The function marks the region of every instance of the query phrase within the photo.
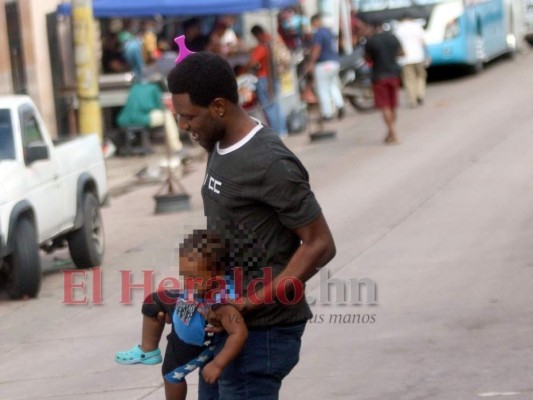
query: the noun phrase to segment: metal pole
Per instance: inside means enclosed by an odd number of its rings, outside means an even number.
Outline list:
[[[92,4],[92,0],[72,0],[72,17],[74,33],[74,45],[78,99],[79,103],[79,129],[82,134],[97,133],[102,141],[102,121],[99,97],[98,71],[96,63],[95,44],[95,34]]]

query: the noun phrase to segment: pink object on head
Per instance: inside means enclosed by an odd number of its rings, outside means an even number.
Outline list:
[[[178,56],[176,60],[175,59],[175,64],[177,64],[184,60],[185,58],[194,53],[187,48],[185,44],[185,35],[182,35],[175,38],[174,41],[178,46],[179,50]]]

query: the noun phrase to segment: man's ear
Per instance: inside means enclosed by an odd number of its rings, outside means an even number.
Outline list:
[[[225,99],[221,98],[215,98],[212,103],[211,105],[212,109],[216,115],[221,116],[223,116],[226,112],[227,107],[227,102]]]

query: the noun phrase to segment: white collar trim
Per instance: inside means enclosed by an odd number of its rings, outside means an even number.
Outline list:
[[[263,128],[263,126],[261,122],[255,118],[251,117],[257,124],[245,137],[235,144],[224,149],[220,148],[220,142],[216,142],[216,150],[219,155],[225,155],[230,153],[240,148],[250,141],[254,137],[257,132]]]

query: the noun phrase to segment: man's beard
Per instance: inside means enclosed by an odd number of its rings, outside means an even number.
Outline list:
[[[209,128],[212,133],[209,139],[202,143],[202,147],[204,147],[210,154],[215,148],[216,143],[224,138],[226,132],[224,128],[219,124],[218,124],[216,120],[212,119],[212,123],[211,123]]]

